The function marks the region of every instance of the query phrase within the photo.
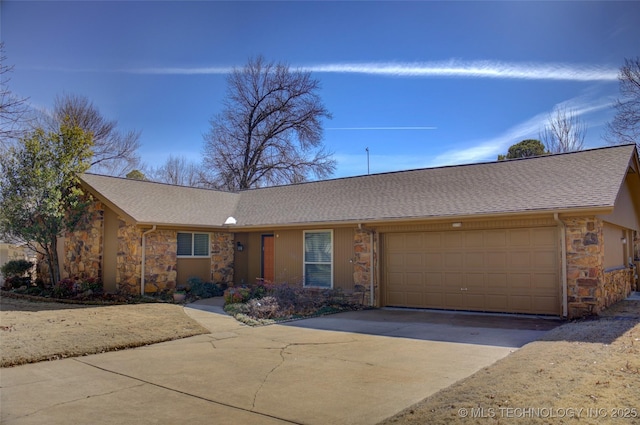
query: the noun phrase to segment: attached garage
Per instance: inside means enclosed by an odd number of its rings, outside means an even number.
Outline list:
[[[557,226],[481,230],[460,230],[425,232],[385,233],[383,237],[383,266],[384,304],[388,306],[503,312],[562,315],[561,290],[559,271],[560,258]]]

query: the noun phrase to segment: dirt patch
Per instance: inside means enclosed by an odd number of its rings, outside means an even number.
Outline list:
[[[640,424],[640,301],[622,301],[607,311],[600,318],[568,323],[551,331],[541,340],[528,344],[511,355],[384,421],[383,424],[502,424],[506,423],[537,424],[561,423],[600,424]]]
[[[101,306],[37,302],[1,297],[0,302],[0,323],[1,357],[0,366],[4,367],[34,362],[103,352],[135,347],[207,333],[206,329],[185,314],[182,306],[162,303]]]

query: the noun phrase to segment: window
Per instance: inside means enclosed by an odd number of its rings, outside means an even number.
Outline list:
[[[332,240],[333,234],[331,230],[326,230],[322,231],[304,231],[304,286],[309,287],[332,288],[332,283],[333,270],[332,259],[333,255],[332,248]]]
[[[205,257],[209,257],[209,234],[203,233],[177,233],[177,255],[180,256]]]

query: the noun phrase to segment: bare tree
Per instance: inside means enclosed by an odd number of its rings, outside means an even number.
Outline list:
[[[14,95],[9,88],[8,84],[10,80],[9,73],[13,71],[13,66],[6,65],[6,59],[4,48],[4,42],[0,42],[0,149],[6,149],[10,145],[12,140],[20,139],[25,133],[25,125],[28,120],[30,110],[27,103],[27,99]]]
[[[170,184],[195,187],[202,187],[205,185],[203,176],[200,167],[195,162],[189,161],[184,156],[176,156],[170,155],[164,165],[150,171],[151,180]]]
[[[61,96],[57,96],[54,102],[53,112],[44,118],[45,123],[41,124],[52,131],[56,130],[65,119],[69,119],[71,124],[93,135],[93,157],[91,158],[89,171],[99,173],[122,176],[138,166],[140,161],[137,151],[140,145],[139,141],[140,133],[135,131],[130,131],[126,133],[122,133],[117,130],[117,121],[105,119],[94,105],[85,96],[70,95],[66,94]]]
[[[606,140],[612,144],[620,144],[635,143],[640,151],[640,56],[633,59],[625,59],[625,64],[621,69],[618,77],[621,97],[615,104],[616,114],[613,120],[607,124],[607,132],[605,136]]]
[[[540,138],[550,153],[558,153],[578,151],[583,149],[587,126],[577,116],[574,111],[570,111],[563,107],[555,109],[554,113],[550,114],[548,123],[540,134]]]
[[[311,77],[311,73],[298,70],[292,72],[287,65],[280,63],[267,63],[263,57],[250,60],[242,69],[234,69],[227,79],[228,86],[223,111],[210,120],[211,128],[205,136],[204,155],[204,165],[213,176],[211,183],[216,187],[232,190],[305,181],[312,176],[323,178],[331,175],[335,168],[335,159],[321,146],[322,130],[321,119],[331,117],[318,96],[319,82]]]

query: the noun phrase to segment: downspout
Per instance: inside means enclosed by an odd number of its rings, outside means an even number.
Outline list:
[[[141,271],[141,285],[140,292],[141,296],[144,296],[145,280],[145,274],[146,252],[146,235],[156,231],[156,225],[153,225],[153,227],[142,234],[142,248]]]
[[[372,229],[370,232],[370,290],[370,307],[374,307],[374,269],[375,271],[374,262],[374,257],[375,259],[374,250],[374,232]]]
[[[561,259],[562,267],[561,265],[562,281],[562,307],[563,311],[562,313],[563,317],[568,317],[567,291],[568,293],[567,274],[567,263],[566,240],[566,227],[563,221],[560,220],[558,213],[554,213],[554,220],[558,223],[560,231],[561,243]]]

